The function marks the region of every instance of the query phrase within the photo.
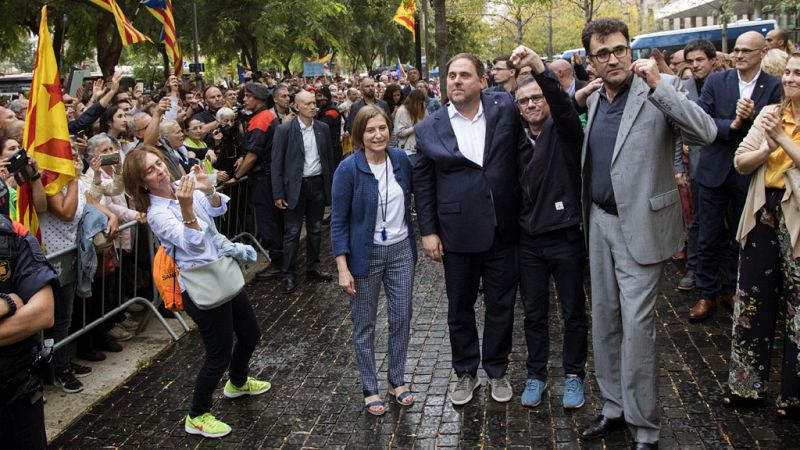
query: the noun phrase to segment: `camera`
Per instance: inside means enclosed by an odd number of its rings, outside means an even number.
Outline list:
[[[8,163],[7,170],[11,173],[15,173],[19,172],[23,169],[28,166],[28,157],[25,149],[20,149],[13,155],[8,159]]]
[[[100,166],[116,165],[120,163],[120,157],[119,153],[109,153],[107,154],[99,155],[100,161]]]

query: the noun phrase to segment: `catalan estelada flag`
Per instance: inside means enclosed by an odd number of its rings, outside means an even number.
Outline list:
[[[323,64],[324,71],[326,75],[330,75],[332,68],[332,60],[334,55],[334,51],[331,50],[324,56],[310,62],[319,63]]]
[[[407,78],[407,74],[403,66],[398,57],[397,61],[396,70],[396,79],[400,80],[401,79],[405,79]]]
[[[175,75],[181,75],[183,68],[183,62],[177,38],[177,33],[173,15],[172,0],[145,0],[142,3],[157,20],[162,23],[163,28],[160,40],[164,43],[172,61]]]
[[[47,25],[46,6],[42,6],[41,19],[28,109],[26,115],[23,139],[23,146],[29,155],[35,157],[42,174],[42,181],[46,193],[49,197],[60,191],[75,177],[70,140],[65,108],[62,98],[58,69],[51,39]],[[17,210],[20,222],[41,242],[38,219],[33,204],[32,192],[30,183],[26,183],[19,187],[17,202]]]
[[[90,0],[90,2],[111,13],[114,17],[122,42],[126,46],[145,41],[152,42],[149,38],[136,29],[127,18],[115,0]]]
[[[411,32],[413,39],[415,36],[415,22],[414,18],[415,4],[414,0],[401,0],[393,20]]]

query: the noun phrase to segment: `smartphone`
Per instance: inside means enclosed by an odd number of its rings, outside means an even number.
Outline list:
[[[100,161],[100,165],[102,166],[115,165],[120,163],[120,157],[119,153],[111,153],[107,154],[99,155]]]
[[[144,92],[144,84],[143,82],[140,82],[136,83],[136,90],[138,90],[140,92]]]

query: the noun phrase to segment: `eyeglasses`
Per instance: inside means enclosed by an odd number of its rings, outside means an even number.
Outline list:
[[[629,48],[628,46],[617,46],[610,51],[605,49],[595,54],[590,54],[589,56],[594,58],[598,62],[607,62],[612,54],[618,59],[625,57],[628,54]]]
[[[763,49],[763,47],[759,47],[754,49],[740,48],[734,48],[733,50],[733,54],[737,54],[740,53],[743,55],[748,55],[754,52],[759,51]]]
[[[540,94],[536,94],[529,97],[524,98],[520,98],[516,100],[518,105],[524,106],[528,106],[530,102],[532,102],[537,105],[542,103],[545,99],[544,95]]]

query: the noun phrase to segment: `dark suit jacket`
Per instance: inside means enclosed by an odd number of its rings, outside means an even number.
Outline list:
[[[710,74],[704,84],[700,96],[697,102],[702,109],[713,118],[718,130],[715,141],[700,149],[700,159],[695,176],[696,180],[704,186],[712,188],[720,186],[733,169],[733,157],[738,146],[749,130],[752,121],[737,130],[731,130],[730,126],[735,118],[737,102],[739,98],[738,77],[736,68],[727,71]],[[756,115],[766,105],[778,103],[781,97],[781,85],[778,79],[761,71],[751,97],[755,103]],[[736,173],[737,182],[744,193],[748,188],[750,177]]]
[[[299,120],[298,118],[277,127],[273,140],[271,169],[272,175],[273,200],[284,199],[288,202],[288,209],[293,209],[298,205],[303,176],[303,168],[305,157],[305,150]],[[332,175],[334,170],[333,163],[332,148],[328,126],[320,121],[314,120],[312,124],[322,169],[326,202],[330,204],[331,196]]]
[[[449,117],[448,108],[443,107],[415,126],[418,160],[414,168],[413,186],[421,235],[438,234],[446,251],[471,253],[488,251],[492,247],[496,230],[499,240],[509,243],[516,242],[519,234],[520,191],[518,181],[518,158],[520,151],[530,144],[525,136],[517,109],[511,96],[506,93],[495,93],[484,90],[481,95],[486,124],[486,132],[483,167],[473,163],[460,152]]]

